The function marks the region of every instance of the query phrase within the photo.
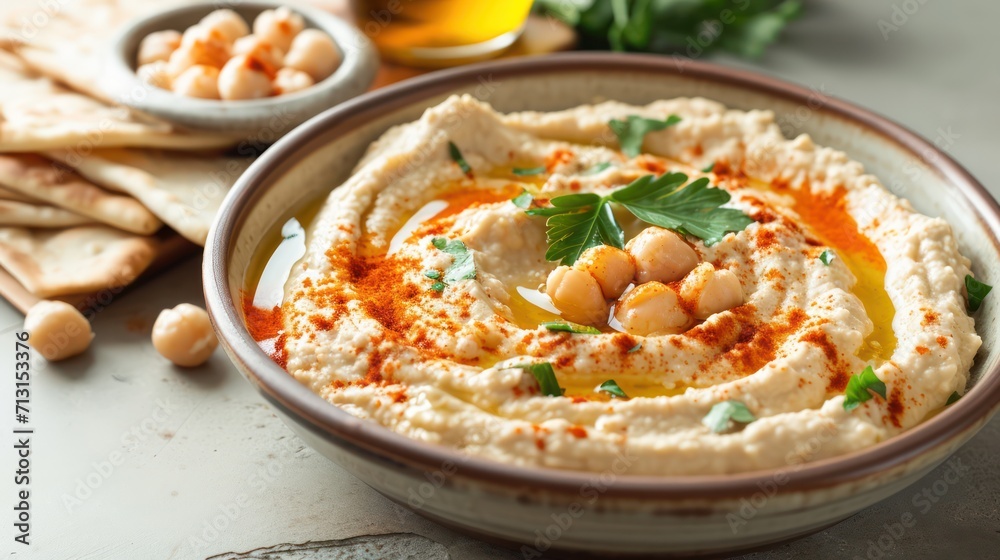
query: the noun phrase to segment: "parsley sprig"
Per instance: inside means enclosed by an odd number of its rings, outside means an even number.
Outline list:
[[[974,312],[978,310],[984,299],[992,289],[992,286],[986,284],[978,281],[970,275],[965,276],[965,283],[968,296],[967,301],[967,306],[969,311]]]
[[[551,364],[547,362],[542,363],[524,364],[513,366],[530,372],[535,378],[539,386],[541,394],[548,396],[562,396],[564,391],[559,385],[553,368]]]
[[[597,392],[603,392],[608,394],[613,398],[618,398],[627,399],[629,398],[625,392],[620,387],[615,380],[610,379],[600,384],[596,389]]]
[[[734,400],[728,400],[714,404],[707,415],[703,419],[701,423],[716,433],[720,433],[728,430],[733,427],[733,423],[736,422],[743,424],[754,422],[756,418],[744,403]]]
[[[612,213],[611,202],[620,204],[638,218],[648,223],[702,239],[707,246],[719,242],[727,232],[740,231],[754,221],[739,210],[719,207],[730,200],[729,192],[709,185],[709,178],[700,178],[685,186],[688,176],[682,173],[669,173],[658,177],[647,175],[639,178],[628,185],[604,196],[593,193],[581,193],[551,198],[551,207],[528,209],[527,214],[548,217],[546,224],[549,246],[545,259],[571,266],[587,248],[603,245],[624,248],[624,232]]]

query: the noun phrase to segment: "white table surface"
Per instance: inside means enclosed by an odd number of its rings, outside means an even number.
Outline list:
[[[337,559],[342,558],[518,558],[517,554],[486,545],[444,529],[393,504],[299,442],[235,370],[220,349],[203,368],[185,371],[170,366],[151,349],[149,331],[159,309],[181,302],[202,302],[199,259],[191,259],[159,278],[122,295],[94,318],[95,344],[87,354],[59,364],[37,365],[32,383],[32,519],[30,548],[13,543],[12,371],[14,334],[22,319],[12,307],[0,302],[0,359],[7,374],[0,386],[0,469],[2,473],[0,551],[10,551],[10,557],[46,560],[249,558]],[[748,62],[722,57],[716,60],[772,74],[859,104],[890,117],[933,140],[938,140],[996,195],[1000,186],[1000,110],[1000,67],[995,58],[1000,49],[1000,4],[981,0],[809,1],[809,12],[763,60]],[[746,558],[985,558],[1000,555],[1000,417],[955,455],[968,469],[957,481],[941,468],[898,495],[826,531]],[[884,40],[877,21],[891,18],[894,4],[914,12]],[[885,528],[909,512],[917,522],[898,536]]]

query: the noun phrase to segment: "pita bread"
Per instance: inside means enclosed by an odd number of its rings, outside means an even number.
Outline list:
[[[232,146],[235,142],[232,137],[209,133],[195,133],[179,132],[170,124],[156,120],[122,106],[115,107],[57,85],[53,80],[28,70],[19,59],[5,52],[0,53],[0,152],[34,152],[45,149],[71,148],[84,155],[96,147],[117,147],[121,146],[158,147],[187,150],[214,149]]]
[[[94,151],[89,157],[78,159],[69,151],[46,152],[48,156],[72,166],[82,175],[97,184],[135,197],[168,225],[194,243],[204,246],[210,225],[222,201],[235,181],[253,160],[248,158],[204,157],[168,152],[144,150],[107,149]]]
[[[0,199],[0,226],[19,226],[41,228],[61,228],[96,223],[93,219],[59,208],[52,206]]]
[[[22,202],[36,204],[40,201],[36,199],[19,192],[0,186],[0,200]]]
[[[20,228],[0,228],[0,264],[26,288],[36,296],[42,298],[91,292],[127,285],[149,266],[156,254],[156,239],[127,233],[104,225],[95,225],[50,231]]]
[[[111,193],[87,181],[71,170],[59,164],[33,154],[0,155],[0,183],[21,193],[133,233],[151,234],[161,227],[162,223],[139,202],[128,196]]]

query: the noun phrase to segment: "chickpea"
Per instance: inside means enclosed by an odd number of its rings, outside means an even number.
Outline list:
[[[632,255],[637,269],[636,280],[641,283],[655,281],[667,283],[681,279],[699,263],[699,256],[680,236],[673,232],[659,227],[647,227],[626,244],[626,251]]]
[[[311,76],[315,82],[319,82],[331,75],[341,63],[341,54],[332,40],[326,33],[315,29],[306,29],[299,33],[293,40],[285,58],[285,65],[305,72]]]
[[[186,303],[182,303],[173,308],[161,311],[154,324],[152,332],[152,342],[158,353],[178,366],[191,367],[203,364],[211,355],[217,346],[218,342],[206,311],[198,306]]]
[[[221,98],[225,100],[257,99],[269,96],[272,91],[272,84],[267,72],[268,67],[256,59],[248,55],[238,55],[230,60],[221,70],[218,81],[218,88]]]
[[[637,271],[631,255],[620,249],[611,246],[601,245],[586,250],[574,264],[575,268],[589,272],[597,281],[605,298],[610,299],[618,298],[632,281]]]
[[[188,96],[209,99],[220,99],[218,84],[220,71],[214,67],[202,65],[195,65],[186,70],[174,80],[172,88],[174,92]]]
[[[273,85],[273,94],[278,95],[292,93],[306,89],[310,87],[315,83],[309,75],[304,72],[291,68],[282,68],[277,73]]]
[[[140,80],[147,85],[164,89],[171,89],[171,79],[167,70],[167,63],[163,61],[156,61],[139,67],[136,72]]]
[[[212,12],[203,18],[198,25],[215,30],[222,34],[227,41],[231,43],[249,33],[249,27],[245,20],[234,11],[227,9],[220,9]]]
[[[686,278],[681,287],[681,291],[685,299],[694,301],[694,314],[696,318],[703,320],[715,314],[744,304],[744,296],[740,281],[734,273],[724,269],[716,270],[711,263],[702,263]]]
[[[88,348],[94,336],[89,321],[73,306],[65,302],[43,300],[31,307],[25,317],[24,328],[29,334],[29,344],[37,350],[49,361],[59,361],[80,354]]]
[[[304,27],[304,21],[301,15],[295,13],[287,7],[283,6],[273,10],[265,10],[259,14],[253,23],[253,33],[286,52],[288,51],[293,39]]]
[[[280,68],[285,65],[284,59],[285,55],[282,50],[255,35],[248,35],[237,40],[234,44],[232,50],[233,55],[247,54],[256,58],[270,65],[275,69]]]
[[[178,31],[172,30],[165,30],[152,33],[143,38],[138,49],[137,62],[137,66],[144,66],[157,61],[167,61],[172,53],[178,48],[181,42],[182,35]]]
[[[549,274],[546,283],[546,292],[552,300],[554,306],[559,309],[563,317],[569,321],[586,325],[600,326],[608,324],[609,308],[597,280],[587,272],[566,266],[559,266]]]
[[[203,65],[222,68],[230,58],[230,47],[218,32],[207,31],[196,26],[187,30],[184,35],[180,46],[170,56],[167,69],[169,75],[174,79],[189,68],[196,65]]]
[[[680,304],[676,293],[663,283],[651,281],[639,285],[624,296],[616,306],[615,316],[628,333],[640,336],[646,336],[662,334],[675,334],[685,331],[691,323],[690,317]]]

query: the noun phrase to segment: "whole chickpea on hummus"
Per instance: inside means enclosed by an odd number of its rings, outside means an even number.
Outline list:
[[[554,112],[501,114],[468,96],[450,98],[414,122],[393,128],[372,144],[350,178],[332,190],[314,219],[288,224],[259,284],[250,286],[244,306],[249,329],[261,346],[296,379],[341,409],[415,439],[514,465],[604,471],[623,455],[631,458],[630,475],[725,474],[785,466],[811,442],[820,441],[801,460],[817,460],[861,450],[913,427],[963,395],[979,340],[971,316],[990,287],[975,281],[947,222],[919,214],[843,153],[814,145],[808,135],[784,139],[770,111],[734,111],[710,100],[680,98],[639,106],[609,102]]]
[[[253,22],[252,29],[240,15],[229,9],[216,10],[182,33],[175,30],[158,31],[146,36],[140,44],[137,57],[137,73],[146,83],[186,96],[209,99],[236,100],[255,99],[292,93],[306,89],[330,76],[341,63],[341,53],[328,35],[316,29],[305,29],[305,22],[301,16],[285,6],[272,10],[264,10]]]

